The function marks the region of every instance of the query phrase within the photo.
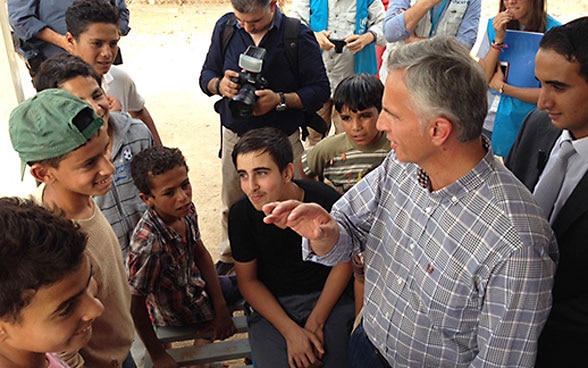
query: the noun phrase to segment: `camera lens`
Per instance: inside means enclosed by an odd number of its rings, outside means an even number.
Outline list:
[[[234,117],[248,117],[252,116],[255,102],[257,98],[255,94],[255,87],[250,84],[246,84],[242,86],[242,87],[229,103],[229,106]]]

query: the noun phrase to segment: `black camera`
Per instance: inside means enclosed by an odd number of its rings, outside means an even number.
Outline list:
[[[232,77],[231,80],[241,86],[238,92],[229,103],[230,109],[234,117],[248,117],[252,116],[257,97],[254,91],[267,88],[268,82],[260,75],[266,50],[263,48],[252,46],[248,46],[247,50],[239,56],[239,67],[246,71],[239,72],[239,77]]]
[[[335,45],[335,52],[338,53],[342,53],[343,49],[344,46],[345,48],[346,42],[346,41],[342,39],[330,39],[329,41]]]

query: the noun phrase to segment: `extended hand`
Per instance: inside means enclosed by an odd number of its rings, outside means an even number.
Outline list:
[[[324,208],[317,204],[311,203],[303,203],[293,200],[269,203],[263,206],[263,210],[266,215],[264,222],[268,224],[274,224],[282,228],[289,227],[303,237],[313,240],[318,240],[326,236],[326,230],[331,226],[337,226],[335,221]]]

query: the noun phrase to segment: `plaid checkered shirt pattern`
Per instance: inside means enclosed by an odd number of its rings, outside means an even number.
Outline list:
[[[308,259],[332,265],[364,250],[366,264],[363,326],[369,338],[393,367],[533,367],[538,337],[551,308],[551,291],[558,253],[554,235],[528,190],[495,158],[486,143],[488,153],[480,163],[462,178],[440,190],[431,192],[427,174],[414,164],[399,163],[393,151],[381,166],[368,175],[335,204],[331,213],[339,224],[341,234],[338,242],[328,254],[320,258],[313,254],[306,239],[303,243],[303,255]]]
[[[188,240],[184,241],[181,235],[165,223],[153,208],[147,210],[137,225],[132,237],[127,263],[131,293],[135,295],[145,295],[147,298],[148,312],[155,326],[183,326],[205,322],[213,319],[213,311],[211,303],[205,291],[205,282],[202,278],[199,270],[194,261],[194,249],[200,237],[195,207],[192,203],[189,213],[185,217],[187,228]]]

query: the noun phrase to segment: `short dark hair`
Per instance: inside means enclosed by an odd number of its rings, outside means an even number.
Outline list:
[[[181,151],[177,148],[171,148],[159,146],[152,146],[140,152],[134,156],[131,162],[131,173],[135,185],[140,192],[146,195],[151,195],[152,184],[150,178],[157,175],[160,175],[179,166],[184,166],[188,172],[188,167]]]
[[[293,163],[293,151],[292,146],[286,134],[277,128],[269,127],[265,127],[251,130],[243,135],[234,147],[232,154],[233,165],[237,168],[237,159],[238,155],[258,151],[269,153],[281,172],[287,168],[288,164]]]
[[[12,197],[0,198],[0,258],[0,318],[19,323],[22,309],[28,305],[35,291],[42,287],[51,285],[61,280],[66,276],[80,267],[84,259],[84,252],[87,238],[73,222],[42,207],[29,200]]]
[[[379,113],[382,108],[382,99],[384,90],[384,86],[378,77],[365,73],[353,74],[343,79],[337,86],[334,92],[333,101],[335,108],[340,113],[343,106],[347,106],[353,112],[361,111],[372,107],[376,107]]]
[[[77,56],[67,53],[62,53],[52,56],[43,62],[34,78],[33,83],[38,92],[51,88],[60,88],[62,84],[78,76],[94,78],[100,87],[101,81],[101,77],[97,74],[92,66]]]
[[[582,17],[569,22],[564,25],[553,28],[546,32],[540,42],[539,49],[545,49],[552,50],[566,58],[570,62],[577,62],[580,66],[580,74],[588,82],[588,17]]]
[[[273,0],[231,0],[231,4],[235,10],[242,13],[249,14],[254,12],[261,8],[262,9],[267,9]]]
[[[87,30],[89,26],[95,23],[100,23],[115,24],[118,30],[119,22],[119,10],[107,0],[76,0],[67,8],[65,18],[67,30],[78,41],[79,36]]]

